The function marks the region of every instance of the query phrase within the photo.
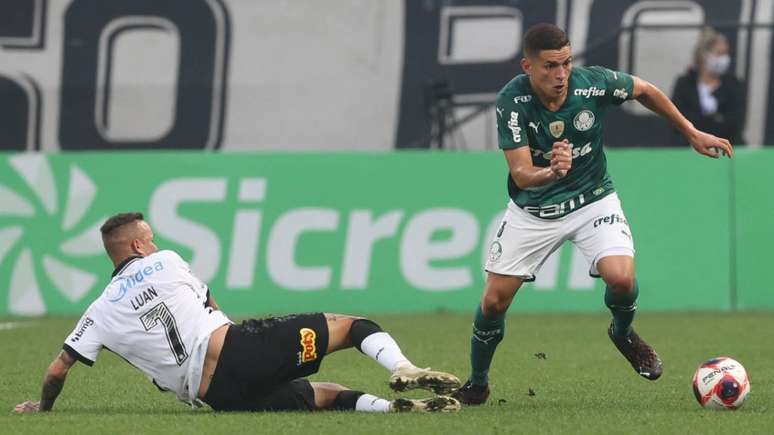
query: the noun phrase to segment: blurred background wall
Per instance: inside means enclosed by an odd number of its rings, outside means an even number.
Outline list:
[[[774,0],[631,1],[619,0],[467,0],[367,1],[132,0],[2,0],[0,12],[0,150],[167,149],[250,150],[384,150],[398,148],[490,149],[495,147],[493,99],[496,92],[520,70],[522,32],[534,23],[548,21],[565,28],[571,39],[577,65],[598,64],[643,76],[670,94],[677,76],[686,71],[701,26],[711,24],[727,36],[732,52],[732,72],[745,83],[747,118],[743,133],[751,147],[774,143],[774,107],[772,27]],[[669,144],[669,127],[634,103],[612,112],[607,126],[609,146],[656,146]]]
[[[479,298],[484,276],[480,269],[507,198],[505,163],[496,148],[494,96],[520,69],[522,33],[532,24],[551,21],[568,30],[577,65],[597,64],[643,76],[671,95],[677,77],[687,72],[701,28],[710,24],[727,37],[731,51],[731,74],[742,82],[743,103],[733,110],[747,114],[735,160],[702,159],[686,147],[664,150],[671,143],[668,125],[633,102],[611,110],[606,123],[608,148],[643,147],[608,150],[610,169],[636,237],[642,308],[719,310],[774,308],[768,260],[774,239],[774,196],[770,192],[774,137],[773,0],[635,1],[613,0],[331,0],[327,1],[169,0],[0,0],[0,315],[78,314],[102,291],[112,267],[102,250],[98,228],[108,215],[127,210],[142,210],[155,230],[159,246],[177,250],[216,291],[221,306],[235,314],[313,310],[376,312],[448,310],[469,311]],[[588,263],[569,244],[549,258],[535,283],[522,292],[514,309],[528,311],[602,311],[601,282],[588,277]]]

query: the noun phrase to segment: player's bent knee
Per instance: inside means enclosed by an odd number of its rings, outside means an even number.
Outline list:
[[[362,352],[361,345],[365,338],[375,333],[383,332],[381,327],[370,319],[361,318],[353,320],[349,334],[350,341],[358,350]]]
[[[357,400],[365,393],[360,391],[350,390],[343,390],[338,393],[332,404],[328,409],[335,410],[354,410],[356,407]]]
[[[494,274],[490,272],[488,276],[481,302],[481,306],[482,310],[485,315],[493,315],[505,313],[511,304],[515,295],[520,287],[522,282],[519,278],[515,277]]]
[[[322,313],[325,317],[326,321],[330,327],[350,327],[351,323],[363,317],[360,317],[348,315],[329,313]]]
[[[635,279],[633,275],[627,274],[617,274],[607,278],[606,283],[609,288],[610,287],[613,292],[621,294],[627,294],[632,292],[635,286]]]
[[[314,393],[315,408],[320,409],[333,409],[339,394],[344,391],[350,391],[347,387],[339,384],[327,382],[310,382]]]
[[[487,315],[501,314],[507,311],[512,301],[513,296],[504,296],[495,292],[487,292],[482,299],[481,307],[484,314]]]

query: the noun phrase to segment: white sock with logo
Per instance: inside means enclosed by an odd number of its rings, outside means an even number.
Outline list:
[[[362,352],[376,361],[392,373],[398,368],[407,364],[413,366],[409,360],[403,355],[398,345],[392,337],[387,332],[377,332],[366,337],[362,342],[360,346]]]
[[[368,412],[380,412],[385,413],[390,411],[390,402],[389,401],[370,394],[363,394],[357,399],[355,407],[355,411]]]

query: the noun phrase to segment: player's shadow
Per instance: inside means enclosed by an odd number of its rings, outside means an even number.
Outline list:
[[[128,416],[132,415],[143,416],[153,415],[162,416],[187,415],[210,414],[215,412],[210,410],[193,411],[187,408],[179,409],[140,408],[112,407],[68,407],[55,409],[54,412],[63,414],[72,415],[124,415]]]
[[[207,416],[246,415],[277,414],[275,413],[288,414],[310,415],[309,411],[290,411],[286,410],[264,411],[257,411],[253,412],[245,411],[217,411],[207,408],[192,410],[188,408],[176,409],[140,408],[110,407],[68,407],[55,409],[54,412],[68,415],[97,416],[111,415],[112,416],[120,415],[125,416],[147,416],[151,415],[160,416],[174,416],[178,415],[187,417],[194,416]]]

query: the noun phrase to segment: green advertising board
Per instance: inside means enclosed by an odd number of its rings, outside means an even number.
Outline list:
[[[772,190],[774,186],[774,152],[764,151],[740,152],[736,157],[733,181],[735,187],[734,233],[732,238],[735,242],[734,261],[735,286],[733,292],[739,309],[774,309],[774,286],[772,278],[774,274],[774,194]]]
[[[505,161],[500,153],[424,152],[353,154],[241,154],[141,152],[123,153],[20,154],[0,156],[0,313],[16,315],[78,314],[101,292],[113,268],[102,249],[98,228],[107,216],[121,211],[142,211],[154,229],[158,246],[177,251],[210,286],[220,305],[232,315],[318,310],[364,313],[445,310],[471,311],[480,297],[484,276],[480,267],[507,201]],[[704,159],[687,150],[671,151],[609,151],[610,169],[635,237],[641,308],[657,310],[698,309],[730,309],[737,301],[742,308],[774,307],[768,292],[748,292],[764,274],[768,245],[758,235],[771,233],[767,225],[772,210],[770,197],[766,207],[746,210],[751,226],[740,232],[733,228],[734,188],[728,181],[737,173],[739,187],[761,182],[740,176],[742,164],[760,165],[758,158],[739,158],[738,162]],[[570,244],[547,261],[536,282],[521,289],[512,311],[589,311],[602,309],[602,283],[587,276],[588,263]],[[762,191],[740,196],[746,201],[761,201]],[[733,264],[741,259],[745,264],[736,271]],[[737,245],[733,237],[735,230],[741,237]]]

